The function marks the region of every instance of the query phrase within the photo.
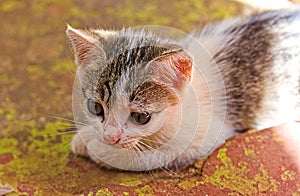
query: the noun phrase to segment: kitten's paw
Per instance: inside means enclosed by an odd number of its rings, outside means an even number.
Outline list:
[[[78,154],[84,156],[88,156],[86,145],[87,145],[80,135],[78,133],[74,135],[71,142],[71,149],[73,153]]]

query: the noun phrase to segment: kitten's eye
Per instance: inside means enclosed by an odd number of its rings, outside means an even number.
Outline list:
[[[138,125],[143,125],[148,123],[151,119],[151,114],[147,113],[149,112],[140,113],[136,112],[132,112],[130,115],[131,118],[134,123]]]
[[[104,116],[104,110],[101,104],[91,99],[88,99],[87,106],[90,113],[97,116]]]

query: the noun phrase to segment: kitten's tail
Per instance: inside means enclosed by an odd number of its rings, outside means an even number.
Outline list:
[[[258,11],[276,10],[284,8],[289,8],[295,6],[296,3],[300,3],[300,0],[262,0],[233,0],[242,3],[248,6],[253,9],[253,10]]]

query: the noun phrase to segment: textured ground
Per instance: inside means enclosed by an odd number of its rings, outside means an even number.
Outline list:
[[[0,37],[0,158],[0,193],[11,192],[6,195],[125,195],[154,195],[159,193],[165,195],[202,195],[206,194],[215,195],[253,195],[257,194],[276,195],[300,195],[300,152],[299,144],[300,138],[297,127],[285,126],[263,131],[244,134],[230,140],[205,160],[199,160],[189,167],[179,172],[129,173],[103,170],[87,160],[70,155],[70,144],[71,134],[61,133],[73,124],[65,119],[72,119],[71,98],[75,66],[64,34],[66,22],[75,27],[99,27],[120,28],[124,26],[149,25],[166,25],[188,32],[192,29],[209,21],[232,16],[240,12],[235,4],[220,0],[208,1],[204,0],[170,1],[113,1],[103,0],[99,1],[43,0],[0,0],[0,22],[1,26]]]

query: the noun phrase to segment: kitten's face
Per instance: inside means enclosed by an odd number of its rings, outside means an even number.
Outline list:
[[[116,32],[94,31],[85,32],[73,29],[69,26],[67,34],[72,43],[75,55],[75,60],[78,67],[79,93],[81,108],[84,118],[85,123],[93,127],[91,131],[98,141],[107,144],[112,145],[118,148],[133,149],[139,151],[156,149],[171,139],[176,132],[180,119],[181,111],[180,98],[185,86],[190,81],[192,60],[188,54],[179,47],[169,43],[161,41],[150,34],[142,32],[140,34],[128,31]]]
[[[135,148],[139,142],[148,144],[151,136],[153,137],[159,131],[164,128],[170,127],[173,123],[174,118],[169,119],[173,114],[177,115],[181,113],[170,112],[178,109],[178,93],[169,87],[154,79],[148,79],[151,77],[155,77],[152,73],[147,76],[142,73],[146,71],[151,72],[147,70],[138,70],[136,74],[144,75],[144,78],[134,78],[131,73],[136,71],[128,70],[129,73],[124,72],[115,83],[108,82],[113,80],[113,74],[108,75],[99,80],[94,80],[81,85],[84,92],[82,95],[82,107],[89,124],[93,124],[99,141],[125,148]],[[90,80],[87,69],[83,74],[81,80],[86,81]],[[160,138],[164,141],[169,138]]]

